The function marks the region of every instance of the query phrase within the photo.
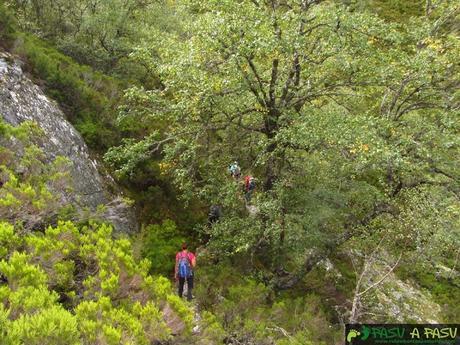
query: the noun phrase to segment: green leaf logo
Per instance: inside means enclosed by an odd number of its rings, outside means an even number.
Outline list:
[[[363,334],[361,338],[361,340],[366,340],[369,336],[371,332],[370,328],[365,326],[363,326],[361,330],[361,331]]]

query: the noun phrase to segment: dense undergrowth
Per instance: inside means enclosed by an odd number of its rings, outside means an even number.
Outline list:
[[[0,227],[3,249],[0,271],[5,283],[0,287],[1,315],[3,333],[2,344],[117,344],[122,343],[149,344],[154,340],[164,340],[169,338],[170,334],[159,308],[168,302],[181,312],[187,308],[174,294],[168,281],[161,278],[154,279],[148,276],[148,261],[136,263],[130,253],[130,244],[128,240],[111,240],[111,226],[91,224],[87,227],[80,228],[69,222],[61,222],[56,228],[49,227],[42,233],[23,235],[11,225],[3,222]],[[192,315],[181,315],[190,328]]]
[[[60,53],[53,47],[41,40],[29,34],[22,33],[17,35],[12,52],[20,56],[25,61],[30,73],[43,82],[48,94],[61,104],[70,120],[82,135],[88,145],[101,153],[118,141],[120,133],[116,128],[113,119],[113,115],[120,100],[123,83],[113,78],[104,75],[91,69],[91,67],[80,65],[70,58]]]
[[[108,18],[83,18],[89,33],[103,21],[110,41],[91,41],[80,30],[74,43],[70,38],[75,23],[58,22],[57,30],[26,16],[28,8],[20,12],[21,29],[10,9],[0,6],[0,44],[23,58],[30,73],[64,109],[92,149],[104,154],[119,182],[135,202],[143,228],[137,238],[112,239],[111,227],[75,213],[72,205],[60,205],[52,190],[66,187],[68,161],[60,157],[50,165],[40,160],[41,151],[27,139],[40,134],[32,123],[13,128],[0,123],[0,135],[24,141],[26,149],[18,154],[3,147],[0,151],[0,245],[0,334],[7,344],[147,344],[155,340],[185,344],[329,345],[342,343],[342,324],[351,319],[352,303],[361,274],[369,286],[385,274],[399,256],[404,258],[382,286],[360,299],[358,321],[385,322],[432,320],[455,323],[460,319],[458,259],[458,172],[454,157],[458,151],[455,93],[447,76],[455,74],[456,45],[449,34],[456,29],[448,7],[423,8],[421,1],[344,1],[346,8],[327,2],[310,20],[326,20],[330,36],[320,32],[311,42],[273,35],[271,17],[245,3],[258,19],[253,37],[241,36],[220,24],[225,20],[239,29],[247,23],[231,2],[190,2],[164,6],[162,27],[138,23],[145,3],[140,3],[127,24]],[[183,240],[199,253],[195,294],[202,321],[199,335],[190,334],[194,324],[192,307],[175,297],[171,282],[175,253]],[[257,175],[256,216],[247,213],[239,184],[227,175],[226,165],[237,157],[245,171]],[[297,53],[291,49],[305,43],[313,47],[303,84],[274,87],[268,82],[275,71],[295,84],[296,69],[288,73]],[[182,335],[173,337],[162,312],[170,305],[186,328]],[[225,211],[220,222],[211,227],[204,226],[208,205],[221,203]],[[296,15],[281,7],[283,29],[289,35]],[[406,303],[386,298],[394,293],[412,304],[394,316],[391,307]],[[295,94],[301,87],[309,98],[304,110],[298,106],[304,94]],[[228,41],[219,46],[211,36],[217,32]],[[264,96],[286,98],[271,103],[260,100]],[[342,50],[348,52],[333,63],[327,62]],[[177,11],[201,23],[171,15]],[[424,38],[431,26],[440,32]],[[299,100],[290,107],[281,107],[297,96]],[[431,304],[416,306],[417,296]],[[439,305],[441,309],[435,316],[428,308]],[[408,287],[417,293],[413,297],[401,290]],[[437,9],[442,21],[429,15]],[[410,30],[403,25],[411,17]],[[415,111],[404,106],[412,101]],[[315,46],[324,43],[324,53]],[[364,37],[356,33],[369,29]]]
[[[312,344],[327,344],[338,336],[339,329],[317,332],[329,322],[322,313],[320,303],[316,297],[275,299],[269,288],[241,274],[238,268],[229,264],[209,265],[204,254],[197,276],[198,287],[195,294],[201,311],[200,320],[194,320],[194,312],[190,305],[178,298],[169,279],[160,275],[169,276],[173,269],[171,257],[178,244],[184,240],[173,221],[167,221],[144,229],[145,235],[141,262],[135,259],[130,238],[113,238],[111,226],[72,212],[72,205],[62,204],[54,190],[66,185],[68,161],[58,156],[52,164],[45,164],[42,150],[32,143],[42,134],[35,124],[26,122],[15,128],[0,121],[1,145],[14,139],[22,143],[24,150],[13,152],[7,146],[0,146],[0,217],[0,335],[4,345],[46,344],[50,345],[75,344],[170,344],[214,344],[233,341],[255,341],[259,344],[304,344],[310,338]],[[32,225],[30,220],[39,215],[47,215]],[[193,326],[199,326],[199,334],[192,335]],[[293,308],[299,317],[293,320],[290,313]],[[167,324],[175,318],[176,327]],[[293,335],[286,338],[286,331]]]
[[[33,144],[34,138],[41,135],[35,124],[26,122],[15,128],[0,122],[1,144],[14,140],[22,142],[23,150],[14,152],[5,146],[0,146],[0,213],[1,217],[0,228],[0,302],[0,332],[3,344],[146,344],[171,338],[171,331],[166,324],[161,309],[167,306],[177,313],[184,324],[184,333],[191,331],[193,315],[188,306],[176,296],[168,280],[162,277],[154,278],[149,275],[150,260],[138,262],[133,258],[130,240],[126,238],[112,239],[112,227],[68,212],[69,205],[63,204],[55,192],[57,188],[65,188],[69,162],[58,156],[52,164],[45,163],[42,150]],[[70,216],[74,221],[60,220]],[[46,223],[57,223],[47,227]]]

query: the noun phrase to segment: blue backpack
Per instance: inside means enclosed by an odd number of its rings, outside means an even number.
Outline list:
[[[185,253],[181,253],[179,258],[178,269],[178,273],[179,277],[184,278],[188,278],[192,276],[192,271],[191,264],[188,253],[184,254]]]

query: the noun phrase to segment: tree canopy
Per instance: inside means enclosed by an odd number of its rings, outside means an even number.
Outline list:
[[[132,174],[137,164],[159,151],[164,152],[165,168],[180,187],[185,198],[196,196],[208,203],[222,203],[226,212],[224,220],[209,230],[211,238],[210,245],[231,255],[240,252],[258,254],[267,267],[289,269],[289,276],[274,280],[279,288],[290,287],[330,252],[350,245],[352,237],[360,237],[362,243],[369,243],[388,231],[403,241],[427,241],[431,235],[421,229],[438,229],[440,238],[458,241],[458,234],[454,230],[458,225],[458,124],[458,65],[455,60],[459,53],[458,41],[448,23],[456,8],[451,4],[441,4],[428,16],[412,17],[404,24],[386,21],[374,14],[329,1],[178,1],[176,9],[183,20],[180,29],[157,37],[151,43],[141,47],[133,56],[142,61],[148,61],[161,81],[161,87],[154,90],[132,88],[126,93],[127,109],[120,114],[120,121],[133,121],[151,132],[140,142],[127,141],[123,146],[109,150],[106,160],[119,168],[119,174]],[[237,159],[245,172],[256,176],[258,192],[255,203],[259,211],[256,217],[245,217],[238,184],[226,175],[226,165]],[[422,203],[427,214],[409,227],[408,219],[415,217]],[[275,255],[264,256],[267,251]]]

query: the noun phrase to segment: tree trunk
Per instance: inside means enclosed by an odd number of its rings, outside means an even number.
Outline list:
[[[431,14],[432,8],[432,0],[426,0],[426,7],[425,11],[426,16],[429,16]]]
[[[264,190],[269,191],[273,188],[275,181],[276,183],[277,175],[276,171],[277,160],[274,153],[277,148],[277,144],[274,140],[278,130],[278,120],[280,113],[278,109],[274,108],[270,108],[267,114],[264,119],[264,131],[269,141],[269,143],[266,149],[266,153],[268,156],[268,160],[266,166],[265,173]]]

